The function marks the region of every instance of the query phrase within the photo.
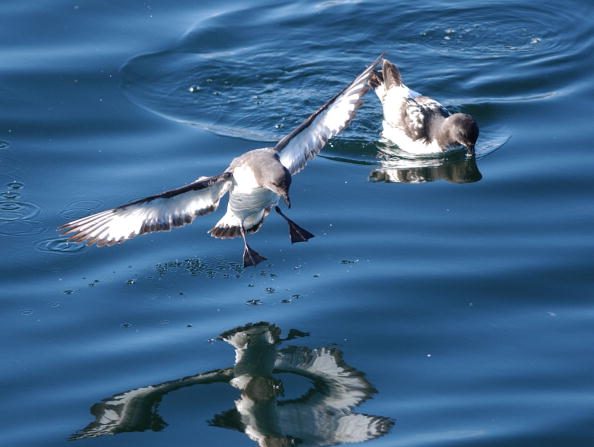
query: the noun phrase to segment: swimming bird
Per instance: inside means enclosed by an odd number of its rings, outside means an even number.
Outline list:
[[[288,222],[291,243],[304,242],[315,236],[285,216],[278,204],[281,197],[290,209],[291,203],[289,193],[292,177],[303,169],[308,161],[315,157],[323,148],[329,140],[343,130],[353,118],[369,88],[368,84],[375,67],[380,62],[380,56],[339,93],[323,105],[290,133],[277,142],[275,146],[251,150],[235,158],[221,174],[200,178],[182,187],[137,200],[124,205],[66,223],[59,228],[71,241],[85,242],[89,245],[110,246],[149,232],[166,231],[192,223],[195,218],[215,211],[224,195],[229,193],[229,199],[226,213],[209,232],[212,237],[223,239],[242,237],[244,246],[243,257],[244,266],[254,266],[266,259],[249,246],[245,235],[258,231],[272,208]]]
[[[375,91],[383,106],[383,124],[382,137],[395,144],[402,150],[414,155],[424,155],[439,154],[452,150],[465,148],[468,156],[473,156],[475,152],[475,145],[479,135],[479,129],[477,123],[471,115],[463,113],[451,113],[437,101],[421,94],[407,87],[403,82],[398,68],[388,60],[384,59],[381,72],[374,73],[370,80],[370,85]]]

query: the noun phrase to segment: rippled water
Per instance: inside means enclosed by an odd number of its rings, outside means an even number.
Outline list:
[[[0,206],[2,366],[0,380],[3,385],[1,446],[109,445],[327,445],[357,442],[389,446],[454,445],[591,446],[594,385],[593,226],[592,77],[594,7],[589,2],[467,1],[388,2],[330,1],[309,2],[128,0],[124,2],[45,0],[26,2],[8,0],[0,3],[0,81]],[[204,234],[221,215],[207,216],[176,232],[146,236],[105,250],[67,241],[54,229],[67,221],[218,172],[238,153],[275,142],[336,92],[381,52],[400,66],[405,83],[451,108],[473,114],[482,128],[475,161],[459,156],[414,160],[379,141],[382,111],[371,93],[350,129],[337,138],[293,180],[291,217],[317,236],[306,244],[290,245],[284,221],[271,216],[251,244],[269,259],[255,269],[241,268],[241,242],[215,240]]]

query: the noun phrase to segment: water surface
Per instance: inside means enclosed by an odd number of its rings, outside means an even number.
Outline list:
[[[591,446],[594,433],[593,236],[592,67],[592,6],[587,2],[404,1],[399,3],[344,1],[297,2],[235,1],[51,1],[23,2],[8,0],[0,5],[4,26],[0,27],[0,207],[2,368],[2,446],[112,445],[255,445],[263,439],[309,446],[358,442],[389,446],[463,445]],[[253,269],[241,268],[241,241],[216,241],[205,234],[222,212],[170,233],[149,235],[105,250],[68,242],[54,230],[66,221],[222,171],[237,153],[274,143],[336,92],[381,52],[399,65],[406,83],[451,108],[474,114],[481,128],[477,159],[409,160],[379,142],[381,115],[377,99],[369,94],[354,124],[293,180],[291,217],[317,236],[308,243],[290,246],[285,222],[271,215],[251,244],[269,260]],[[255,327],[262,330],[248,351],[259,359],[238,363],[229,337]],[[258,397],[260,413],[245,411],[244,404]],[[340,420],[367,429],[344,432]],[[233,379],[241,376],[241,368],[255,388]]]

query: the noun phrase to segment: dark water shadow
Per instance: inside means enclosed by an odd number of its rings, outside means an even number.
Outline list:
[[[119,393],[93,405],[90,412],[97,418],[83,429],[71,436],[73,440],[130,432],[161,431],[169,424],[158,413],[160,401],[168,394],[191,386],[227,383],[240,391],[240,397],[234,403],[233,408],[215,415],[208,421],[209,425],[243,432],[260,446],[277,446],[304,445],[321,446],[369,441],[388,433],[394,423],[389,418],[356,413],[355,408],[378,392],[360,371],[350,366],[344,361],[341,350],[335,347],[324,347],[313,349],[303,346],[279,347],[283,343],[309,334],[293,329],[282,339],[280,327],[269,323],[262,322],[235,328],[221,334],[219,338],[235,348],[235,365],[223,368]],[[300,376],[309,383],[309,388],[297,398],[282,400],[285,390],[279,375]]]

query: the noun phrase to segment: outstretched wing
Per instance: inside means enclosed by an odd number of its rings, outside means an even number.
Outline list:
[[[368,67],[349,85],[337,95],[322,106],[298,127],[279,141],[275,147],[276,151],[280,152],[280,161],[289,171],[293,175],[299,172],[305,167],[306,163],[317,155],[331,138],[335,136],[347,126],[355,115],[362,102],[362,98],[369,89],[368,82],[375,67],[380,61],[382,56],[380,56]]]
[[[402,121],[406,134],[413,140],[429,140],[431,137],[430,133],[431,129],[431,121],[449,116],[449,112],[438,102],[433,99],[426,96],[409,96],[402,106]]]
[[[64,225],[59,229],[73,241],[85,242],[89,245],[107,246],[122,242],[144,233],[159,231],[165,231],[191,223],[198,216],[212,212],[217,208],[221,198],[230,188],[232,184],[232,174],[227,172],[220,175],[201,179],[182,187],[132,202],[128,204],[76,220]]]
[[[75,440],[128,432],[139,432],[148,430],[161,431],[167,424],[158,413],[158,407],[163,397],[169,393],[187,387],[199,384],[206,384],[228,382],[233,378],[233,368],[225,368],[190,376],[156,385],[152,385],[117,394],[93,405],[90,412],[97,418],[83,429],[73,435],[68,439]]]

